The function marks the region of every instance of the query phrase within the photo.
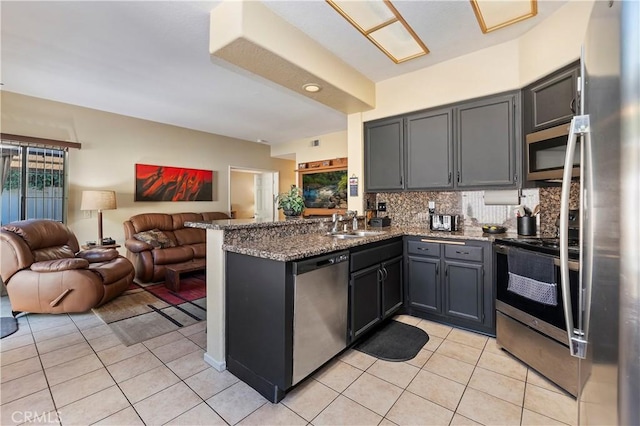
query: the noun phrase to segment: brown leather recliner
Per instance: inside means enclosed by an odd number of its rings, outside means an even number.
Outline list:
[[[0,275],[6,287],[13,312],[50,313],[75,313],[84,312],[101,305],[114,298],[127,289],[134,280],[134,266],[114,249],[95,249],[80,251],[77,239],[71,230],[65,225],[57,221],[40,219],[12,222],[0,228]]]
[[[188,221],[193,222],[218,220],[231,218],[225,213],[221,212],[205,212],[201,213],[176,213],[172,214],[158,213],[145,213],[136,215],[124,222],[125,246],[127,250],[127,257],[134,265],[136,273],[136,280],[143,283],[161,281],[165,279],[166,267],[187,262],[193,262],[201,264],[204,270],[206,259],[206,230],[197,228],[185,228],[184,223]],[[168,244],[154,245],[139,239],[139,234],[154,231],[162,234]]]

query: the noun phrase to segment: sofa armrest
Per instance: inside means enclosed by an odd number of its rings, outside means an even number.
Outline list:
[[[84,250],[77,253],[76,257],[80,258],[85,259],[90,263],[94,263],[110,261],[118,257],[119,255],[118,251],[112,248],[108,249],[98,248],[93,248],[95,249]]]
[[[32,264],[30,269],[35,272],[56,272],[68,270],[81,269],[85,269],[89,267],[89,263],[86,259],[78,258],[62,258],[64,259],[59,259],[42,261],[36,262]]]
[[[130,251],[136,253],[147,251],[151,251],[155,248],[152,245],[142,241],[140,241],[134,238],[130,238],[125,241],[125,247]]]

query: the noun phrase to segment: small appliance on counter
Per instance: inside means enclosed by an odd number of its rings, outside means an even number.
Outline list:
[[[430,230],[435,231],[440,231],[453,232],[458,230],[459,226],[459,215],[437,214],[429,214],[429,220]]]
[[[391,219],[388,217],[375,217],[370,219],[369,225],[372,227],[386,227],[391,225]]]

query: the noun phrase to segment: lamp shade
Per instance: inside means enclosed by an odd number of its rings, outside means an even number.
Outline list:
[[[82,192],[81,210],[109,210],[117,208],[116,197],[115,191],[103,190],[88,190]]]

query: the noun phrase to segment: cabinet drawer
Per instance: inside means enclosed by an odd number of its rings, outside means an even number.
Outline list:
[[[445,257],[452,259],[456,259],[479,262],[483,262],[483,247],[461,246],[445,245]]]
[[[433,243],[418,241],[408,241],[407,248],[409,254],[413,254],[417,255],[433,257],[440,257],[440,247],[441,247],[439,243]]]
[[[398,256],[403,255],[403,247],[401,239],[393,242],[368,248],[355,250],[350,253],[350,271],[352,272],[360,270]]]

